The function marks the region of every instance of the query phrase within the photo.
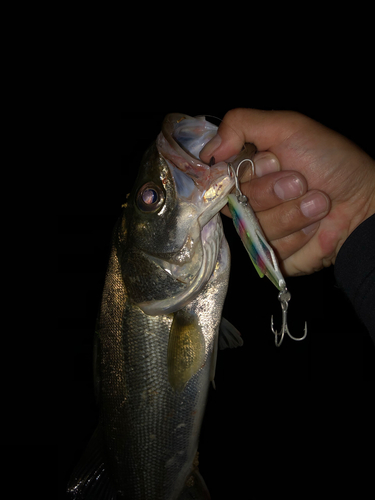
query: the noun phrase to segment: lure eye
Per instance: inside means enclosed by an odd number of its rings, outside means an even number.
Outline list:
[[[152,182],[148,182],[139,190],[137,197],[137,205],[140,210],[144,212],[155,212],[163,205],[165,200],[163,190],[162,192],[161,188]]]

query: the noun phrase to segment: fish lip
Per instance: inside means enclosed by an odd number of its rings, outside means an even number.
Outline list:
[[[193,180],[198,190],[203,193],[203,196],[207,195],[206,200],[215,198],[215,202],[220,198],[225,199],[227,195],[233,189],[235,182],[230,171],[228,169],[228,163],[223,161],[211,166],[196,158],[183,148],[174,137],[174,132],[176,127],[182,120],[189,119],[193,120],[196,119],[186,114],[178,113],[171,113],[166,116],[163,122],[162,131],[159,135],[157,141],[157,147],[161,155],[172,163],[176,167],[183,172]],[[216,196],[211,196],[214,194],[215,184],[219,189],[221,188],[222,192]],[[225,202],[219,210],[226,204]]]

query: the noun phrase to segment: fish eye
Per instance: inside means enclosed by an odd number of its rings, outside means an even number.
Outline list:
[[[154,212],[158,210],[164,203],[165,198],[162,189],[153,182],[149,182],[142,186],[138,193],[137,198],[137,205],[139,209],[143,212]]]

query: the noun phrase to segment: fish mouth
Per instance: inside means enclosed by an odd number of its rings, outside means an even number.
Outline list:
[[[193,181],[196,193],[193,200],[192,191],[190,187],[191,197],[190,201],[196,205],[200,214],[199,221],[201,228],[227,204],[227,196],[233,189],[235,182],[226,162],[220,162],[211,166],[201,161],[198,154],[208,142],[216,135],[217,127],[203,116],[194,118],[188,115],[177,113],[173,113],[166,116],[162,126],[162,131],[157,140],[157,147],[161,155],[166,159],[172,170],[176,168],[188,178],[183,180],[179,174],[177,184],[185,189],[180,190],[186,198],[188,180]]]

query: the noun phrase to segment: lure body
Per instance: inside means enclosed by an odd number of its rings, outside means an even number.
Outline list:
[[[240,202],[236,194],[230,194],[228,197],[228,204],[233,220],[234,225],[249,255],[252,262],[260,277],[267,276],[270,280],[280,291],[286,288],[286,284],[282,274],[278,266],[277,260],[273,250],[269,244],[262,230],[258,220],[250,205]]]

